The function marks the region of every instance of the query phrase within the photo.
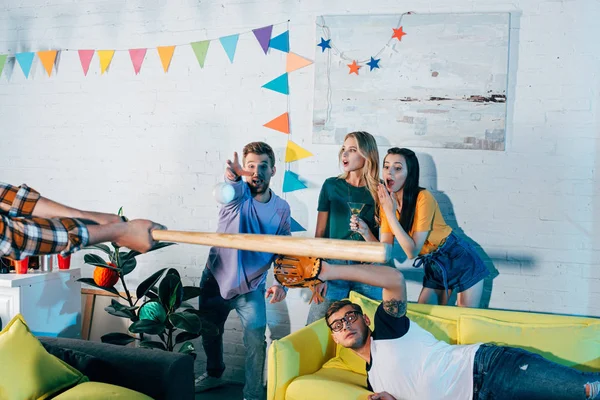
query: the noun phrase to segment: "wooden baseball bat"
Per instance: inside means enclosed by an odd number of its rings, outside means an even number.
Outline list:
[[[372,263],[386,263],[391,257],[391,245],[379,243],[333,239],[297,237],[259,234],[237,234],[160,230],[152,230],[152,236],[154,240],[203,245],[251,251],[264,252],[285,255],[292,255],[367,262]]]

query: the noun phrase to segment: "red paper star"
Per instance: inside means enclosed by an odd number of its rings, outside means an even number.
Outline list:
[[[402,40],[402,36],[406,35],[405,31],[404,33],[403,31],[403,27],[401,26],[397,29],[395,29],[393,28],[394,33],[392,37],[392,38],[396,38],[400,41]]]
[[[355,60],[351,63],[353,64],[347,64],[347,65],[350,69],[349,74],[354,73],[357,75],[358,75],[358,72],[361,67],[361,66],[357,64],[356,60]]]

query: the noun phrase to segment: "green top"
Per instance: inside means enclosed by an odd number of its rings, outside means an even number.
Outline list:
[[[352,240],[364,241],[361,235],[357,233],[353,236],[349,226],[350,222],[351,212],[348,202],[356,202],[365,204],[358,216],[366,222],[375,237],[379,237],[379,230],[375,220],[375,202],[366,186],[360,187],[356,187],[349,184],[343,179],[337,177],[327,178],[323,185],[319,196],[318,207],[318,212],[329,212],[329,216],[325,233],[325,238]]]

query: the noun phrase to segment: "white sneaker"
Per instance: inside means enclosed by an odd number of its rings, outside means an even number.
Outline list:
[[[212,377],[205,373],[195,379],[195,392],[201,392],[222,386],[227,382],[220,378]]]

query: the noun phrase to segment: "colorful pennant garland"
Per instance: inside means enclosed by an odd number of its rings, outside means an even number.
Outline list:
[[[27,79],[30,74],[35,55],[37,56],[50,77],[60,51],[77,51],[84,76],[88,74],[93,55],[98,53],[101,75],[109,70],[115,51],[128,51],[133,66],[133,70],[136,75],[140,73],[148,48],[138,48],[123,50],[110,49],[104,50],[82,49],[78,50],[64,49],[44,50],[46,51],[16,53],[14,57]],[[252,32],[265,55],[270,48],[289,52],[289,37],[288,30],[271,40],[271,36],[274,25],[269,25],[248,31],[218,38],[230,62],[233,63],[240,35]],[[162,46],[156,47],[165,73],[169,70],[176,47],[186,45],[191,45],[200,67],[204,67],[209,46],[211,41],[217,39],[211,39],[178,45]],[[280,81],[273,82],[274,90],[287,94],[287,79],[281,78]],[[8,58],[13,57],[6,54],[0,54],[0,76]]]
[[[78,52],[80,60],[84,74],[84,76],[88,76],[87,75],[91,61],[95,52],[94,50],[78,50]]]
[[[398,41],[402,41],[402,39],[407,33],[403,31],[402,20],[405,15],[414,14],[411,12],[406,12],[401,15],[398,28],[392,28],[393,33],[391,37],[387,42],[384,47],[374,54],[376,56],[370,56],[370,59],[360,60],[352,59],[345,56],[345,52],[338,49],[335,45],[331,43],[332,39],[329,36],[330,28],[325,23],[324,17],[320,17],[322,22],[317,24],[318,26],[322,28],[324,37],[320,37],[320,41],[316,46],[321,48],[321,53],[323,53],[327,50],[332,52],[343,60],[351,62],[347,65],[349,69],[349,74],[354,74],[359,75],[359,70],[364,64],[370,67],[369,71],[373,71],[375,69],[380,69],[379,63],[380,59],[375,58],[380,55],[389,44],[397,39]]]
[[[271,48],[284,52],[289,52],[289,32],[287,29],[286,31],[279,35],[275,37],[270,39],[269,46]]]
[[[285,157],[286,168],[283,180],[283,186],[282,190],[284,195],[287,193],[307,188],[307,186],[297,173],[290,171],[290,163],[312,156],[310,152],[291,140],[291,135],[289,113],[289,101],[287,111],[263,125],[264,127],[275,130],[288,135]],[[264,84],[262,87],[280,94],[289,95],[289,73],[296,71],[313,63],[312,61],[290,51],[289,44],[289,29],[279,35],[269,40],[269,48],[278,50],[287,53],[286,60],[286,73],[279,76]],[[296,220],[292,218],[291,225],[291,231],[296,232],[307,231]]]
[[[175,46],[160,46],[156,48],[159,55],[163,69],[165,73],[168,71],[174,52],[175,48]]]
[[[291,231],[292,233],[306,231],[306,229],[299,224],[294,218],[291,218]]]
[[[31,52],[25,52],[23,53],[16,53],[15,57],[21,68],[26,78],[28,78],[31,68],[35,53]]]

